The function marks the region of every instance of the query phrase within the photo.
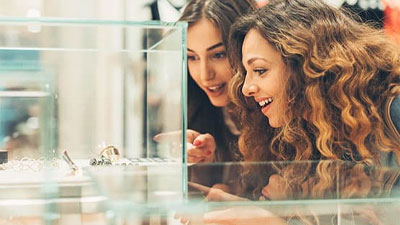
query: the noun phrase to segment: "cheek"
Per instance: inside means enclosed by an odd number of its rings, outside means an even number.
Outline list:
[[[276,128],[278,128],[284,125],[285,121],[285,111],[286,107],[284,103],[281,101],[279,101],[274,110],[274,115],[273,117],[269,119],[270,126]]]
[[[284,98],[282,96],[279,100],[279,104],[278,105],[277,110],[280,116],[284,116],[283,115],[286,109],[287,105],[285,102]]]
[[[197,67],[195,63],[192,63],[188,62],[188,71],[190,76],[196,81],[197,81],[199,77],[199,73]]]
[[[223,62],[215,64],[214,66],[216,73],[217,77],[222,80],[226,80],[228,81],[232,78],[234,74],[232,69],[230,65],[228,60],[224,60]]]
[[[285,114],[287,110],[288,104],[286,95],[284,91],[283,92],[283,87],[282,85],[282,90],[280,90],[280,92],[277,103],[275,110],[278,117],[278,121],[279,125],[282,125],[284,123],[285,119]]]

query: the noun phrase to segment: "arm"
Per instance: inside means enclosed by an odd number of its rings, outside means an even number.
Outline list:
[[[285,220],[274,214],[260,207],[252,206],[243,206],[239,207],[233,207],[228,209],[208,212],[204,216],[204,224],[232,224],[239,225],[244,224],[248,225],[264,224],[285,225],[289,224]]]
[[[241,206],[237,207],[232,207],[228,209],[223,210],[219,210],[208,212],[204,215],[203,223],[207,224],[266,224],[283,225],[287,225],[285,220],[264,209],[260,207],[252,206]],[[207,201],[249,201],[248,199],[233,195],[226,192],[219,188],[219,186],[213,187],[209,187],[199,184],[191,182],[187,182],[189,186],[202,192],[206,197]]]
[[[201,192],[206,196],[206,200],[209,201],[248,201],[248,199],[237,196],[226,192],[227,189],[230,189],[225,185],[221,184],[217,184],[212,187],[208,187],[197,183],[192,182],[188,182],[189,187],[193,188]]]

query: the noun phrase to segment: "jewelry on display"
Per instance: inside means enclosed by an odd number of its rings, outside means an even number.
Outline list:
[[[119,150],[114,146],[110,145],[102,149],[100,154],[102,158],[110,160],[112,162],[119,160],[120,156]]]
[[[63,154],[63,158],[67,163],[74,173],[78,171],[79,169],[76,165],[71,159],[68,154],[66,150],[65,150]]]
[[[35,159],[27,157],[23,157],[22,159],[18,160],[10,160],[6,163],[2,164],[0,164],[0,170],[6,170],[18,172],[27,172],[25,171],[33,172],[37,172],[42,171],[43,168],[58,168],[60,167],[59,163],[59,159],[55,158],[54,158],[50,160],[46,160],[43,158]]]
[[[101,159],[91,158],[89,162],[89,163],[91,166],[106,165],[112,165],[112,163],[110,159],[107,159],[102,156]]]
[[[100,159],[92,158],[89,160],[89,164],[92,166],[107,165],[112,165],[112,164],[120,159],[120,155],[119,151],[116,147],[112,145],[109,145],[100,150]]]

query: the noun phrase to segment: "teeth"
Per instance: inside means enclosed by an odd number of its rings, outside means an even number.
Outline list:
[[[216,90],[220,87],[219,86],[215,86],[213,87],[209,87],[210,90]]]
[[[217,86],[208,87],[208,89],[212,91],[216,91],[222,87],[224,85],[222,84]]]
[[[259,104],[262,108],[263,107],[272,102],[273,101],[272,97],[271,97],[267,99],[259,102]]]

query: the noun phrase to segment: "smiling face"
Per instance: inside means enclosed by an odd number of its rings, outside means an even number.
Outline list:
[[[284,113],[287,106],[287,102],[285,96],[286,81],[288,77],[288,73],[280,53],[270,45],[257,30],[253,29],[246,34],[242,47],[242,63],[247,72],[242,90],[243,94],[248,97],[254,97],[254,100],[259,104],[261,112],[268,118],[271,127],[280,127],[285,123]]]
[[[228,83],[233,75],[227,56],[226,50],[222,40],[221,32],[212,22],[204,18],[189,27],[187,34],[187,44],[188,66],[190,75],[197,84],[207,95],[214,106],[219,107],[225,107],[230,101],[228,95]]]

